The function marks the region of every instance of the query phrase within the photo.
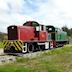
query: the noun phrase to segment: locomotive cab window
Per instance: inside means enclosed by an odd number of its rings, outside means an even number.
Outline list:
[[[52,31],[52,28],[49,28],[49,31]]]
[[[46,31],[46,26],[42,25],[40,25],[40,31]]]
[[[40,31],[40,27],[38,26],[36,26],[36,31]]]
[[[55,32],[55,28],[52,26],[46,26],[46,30],[49,32]]]

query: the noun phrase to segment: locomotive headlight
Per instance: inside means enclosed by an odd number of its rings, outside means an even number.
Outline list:
[[[13,43],[12,41],[11,44]]]
[[[14,27],[11,28],[14,29]]]

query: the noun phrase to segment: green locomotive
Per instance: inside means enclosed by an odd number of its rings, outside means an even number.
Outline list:
[[[49,37],[52,41],[53,39],[54,47],[59,47],[69,43],[68,36],[67,37],[67,32],[64,31],[60,29],[50,25],[49,25],[45,27],[47,28],[46,29],[51,37]]]

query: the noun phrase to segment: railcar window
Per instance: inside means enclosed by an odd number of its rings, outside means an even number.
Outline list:
[[[49,31],[53,30],[51,29],[53,28],[49,28]]]

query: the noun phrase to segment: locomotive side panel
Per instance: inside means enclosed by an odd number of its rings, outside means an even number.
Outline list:
[[[34,32],[34,28],[33,27],[29,27],[23,26],[25,27],[21,26],[23,27],[18,27],[18,39],[23,41],[23,42],[27,41],[34,40],[34,34],[35,36]]]

